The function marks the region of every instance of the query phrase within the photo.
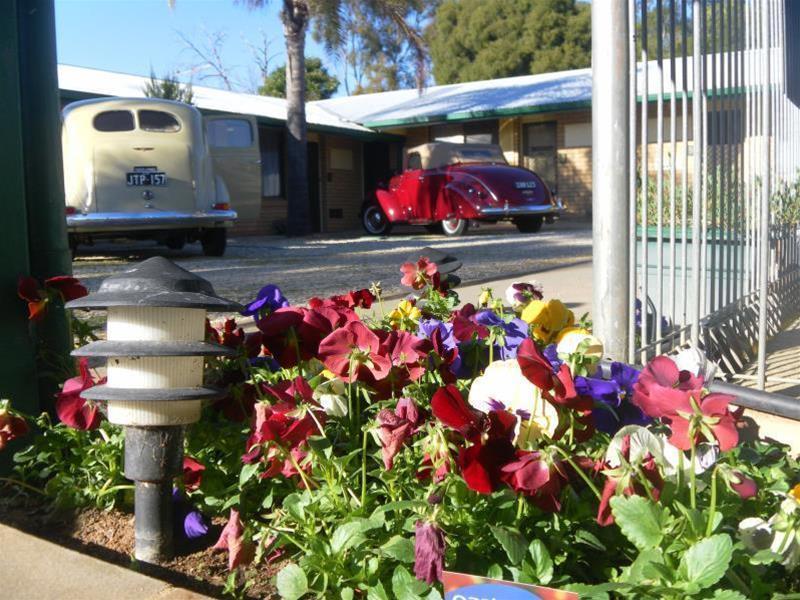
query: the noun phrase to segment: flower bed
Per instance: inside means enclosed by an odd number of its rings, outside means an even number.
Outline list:
[[[800,591],[796,567],[800,559],[800,490],[796,462],[777,444],[741,441],[742,419],[728,405],[736,399],[704,389],[712,366],[696,350],[654,360],[640,372],[616,362],[601,369],[602,343],[559,300],[545,300],[536,284],[514,283],[501,300],[486,290],[475,304],[462,306],[435,264],[424,259],[401,266],[403,281],[414,293],[394,307],[384,306],[378,286],[324,299],[312,298],[306,306],[290,306],[275,285],[265,286],[243,314],[254,319],[259,331],[246,334],[234,320],[208,327],[208,338],[238,350],[237,358],[208,361],[207,382],[227,388],[227,397],[205,408],[202,421],[187,428],[184,478],[176,483],[175,502],[181,534],[228,554],[228,592],[244,594],[269,564],[281,567],[273,581],[281,597],[390,598],[438,598],[442,568],[577,591],[586,597],[719,598],[765,598]],[[107,507],[130,505],[130,486],[121,475],[121,431],[102,420],[102,408],[82,400],[78,393],[98,381],[84,363],[80,376],[67,380],[55,406],[63,422],[54,426],[45,415],[36,420],[40,431],[15,458],[14,482],[39,489],[59,505]],[[0,445],[27,432],[23,419],[6,405],[0,408]],[[209,527],[209,517],[227,519],[221,532]]]

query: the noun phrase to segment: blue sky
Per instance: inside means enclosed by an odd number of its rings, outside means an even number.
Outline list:
[[[230,69],[240,91],[253,91],[258,84],[257,69],[248,43],[259,45],[263,33],[270,42],[271,68],[285,64],[285,50],[282,27],[279,17],[280,0],[269,0],[265,9],[252,11],[229,0],[175,0],[175,7],[170,10],[166,0],[55,0],[58,60],[62,63],[127,73],[149,75],[151,66],[158,75],[175,71],[185,80],[192,76],[189,68],[201,61],[179,38],[180,33],[202,46],[210,34],[221,31],[225,36],[222,52],[222,62]],[[329,69],[342,79],[342,70],[308,34],[306,44],[306,55],[321,57]],[[223,87],[222,81],[212,79],[200,80],[207,72],[194,73],[193,80],[196,85]],[[345,93],[343,84],[337,95]]]

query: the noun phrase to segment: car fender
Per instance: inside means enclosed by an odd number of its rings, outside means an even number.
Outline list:
[[[446,185],[437,198],[435,214],[439,220],[455,217],[459,218],[468,219],[478,218],[480,214],[477,208],[459,181],[452,181]]]
[[[396,222],[402,220],[402,208],[399,199],[395,194],[388,190],[379,189],[375,191],[375,198],[377,202],[390,222]]]
[[[215,183],[215,197],[213,201],[215,203],[225,203],[230,204],[230,196],[227,187],[223,178],[218,175],[214,175]]]

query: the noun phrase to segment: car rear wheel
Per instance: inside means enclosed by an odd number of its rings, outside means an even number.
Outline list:
[[[391,224],[381,208],[378,204],[372,203],[364,208],[362,216],[362,224],[366,232],[372,235],[380,236],[384,235],[388,235],[391,230]]]
[[[519,217],[513,221],[521,233],[537,233],[541,229],[543,222],[543,217],[539,216],[529,216],[525,217]]]
[[[167,237],[165,241],[165,245],[170,249],[175,250],[181,250],[185,246],[186,240],[186,235],[182,233],[177,234],[171,234]]]
[[[226,249],[227,237],[227,231],[224,227],[206,230],[201,237],[201,244],[204,255],[215,257],[223,256]]]
[[[454,237],[462,235],[469,229],[469,220],[465,219],[454,218],[441,221],[441,227],[443,234],[449,237]]]

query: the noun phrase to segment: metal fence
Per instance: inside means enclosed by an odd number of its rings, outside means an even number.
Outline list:
[[[800,215],[800,109],[790,98],[799,81],[798,61],[787,53],[786,41],[800,24],[800,3],[787,0],[596,0],[593,4],[594,95],[593,99],[595,251],[603,272],[595,276],[595,315],[603,336],[613,338],[622,329],[626,333],[615,349],[618,356],[634,363],[690,342],[706,349],[730,374],[757,357],[762,388],[766,342],[800,296],[798,223]],[[621,303],[608,300],[611,295],[623,295],[628,319],[623,328],[606,313]],[[600,278],[623,267],[627,278],[610,289]],[[614,154],[617,172],[608,173],[607,157]],[[627,249],[608,238],[625,235]]]

